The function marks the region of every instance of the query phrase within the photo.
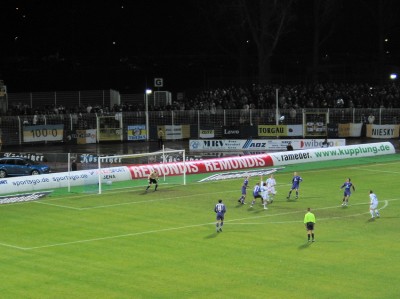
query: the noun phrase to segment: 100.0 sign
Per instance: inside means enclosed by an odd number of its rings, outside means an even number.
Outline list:
[[[63,139],[63,131],[64,125],[62,124],[58,124],[60,125],[47,125],[27,126],[23,127],[23,141],[26,142],[53,141],[62,141]]]

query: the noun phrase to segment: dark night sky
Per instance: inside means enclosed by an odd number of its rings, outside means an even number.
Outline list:
[[[151,85],[154,77],[163,77],[169,89],[184,89],[188,87],[204,87],[204,77],[227,76],[235,72],[232,61],[211,37],[203,17],[194,0],[180,1],[108,1],[104,4],[97,1],[41,1],[37,0],[11,1],[2,1],[1,36],[0,79],[4,80],[10,92],[62,90],[107,89],[142,91],[147,85]],[[322,47],[321,57],[324,64],[341,65],[345,63],[366,64],[376,61],[378,32],[370,12],[360,5],[363,1],[337,1],[339,8],[333,33]],[[273,67],[275,72],[294,70],[300,74],[305,71],[310,62],[312,36],[310,32],[312,21],[309,11],[311,1],[299,0],[295,5],[296,21],[291,32],[282,38],[273,57]],[[386,46],[388,64],[399,67],[400,31],[398,22],[391,25],[385,33],[389,40]],[[398,1],[381,0],[392,4],[392,12],[400,12]],[[377,1],[364,1],[375,9]]]

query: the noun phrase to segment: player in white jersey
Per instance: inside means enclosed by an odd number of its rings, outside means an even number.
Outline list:
[[[267,205],[269,202],[269,198],[267,185],[268,184],[264,183],[263,184],[260,189],[261,189],[261,195],[263,202],[264,209],[268,209],[267,206]]]
[[[273,200],[276,193],[277,193],[275,189],[276,181],[273,174],[271,174],[269,178],[266,181],[266,187],[267,185],[268,192],[270,199],[271,204]]]
[[[377,207],[378,207],[378,199],[375,193],[374,193],[371,189],[369,193],[370,201],[370,209],[371,219],[375,218],[375,217],[379,218],[380,216],[380,215],[379,211]]]

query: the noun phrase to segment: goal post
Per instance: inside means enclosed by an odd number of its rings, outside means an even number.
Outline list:
[[[166,184],[179,184],[186,185],[186,162],[185,150],[168,150],[170,149],[149,153],[102,156],[98,158],[98,167],[97,171],[98,175],[97,183],[98,187],[98,193],[100,194],[107,189],[139,187],[147,186],[147,182],[148,176],[152,170],[157,170],[159,174],[159,180]],[[171,164],[180,164],[179,171],[175,173],[167,171],[166,163]],[[120,173],[121,172],[130,172],[130,177],[124,181],[121,181],[116,173]]]

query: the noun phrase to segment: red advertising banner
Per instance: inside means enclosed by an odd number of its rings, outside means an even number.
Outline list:
[[[269,155],[264,154],[260,155],[250,155],[242,157],[231,157],[215,159],[191,161],[185,162],[175,162],[159,164],[140,165],[128,166],[132,179],[147,178],[152,171],[157,170],[160,176],[165,175],[182,175],[184,171],[184,167],[186,166],[186,174],[194,174],[214,172],[235,170],[251,168],[269,167],[274,165],[272,159]]]

